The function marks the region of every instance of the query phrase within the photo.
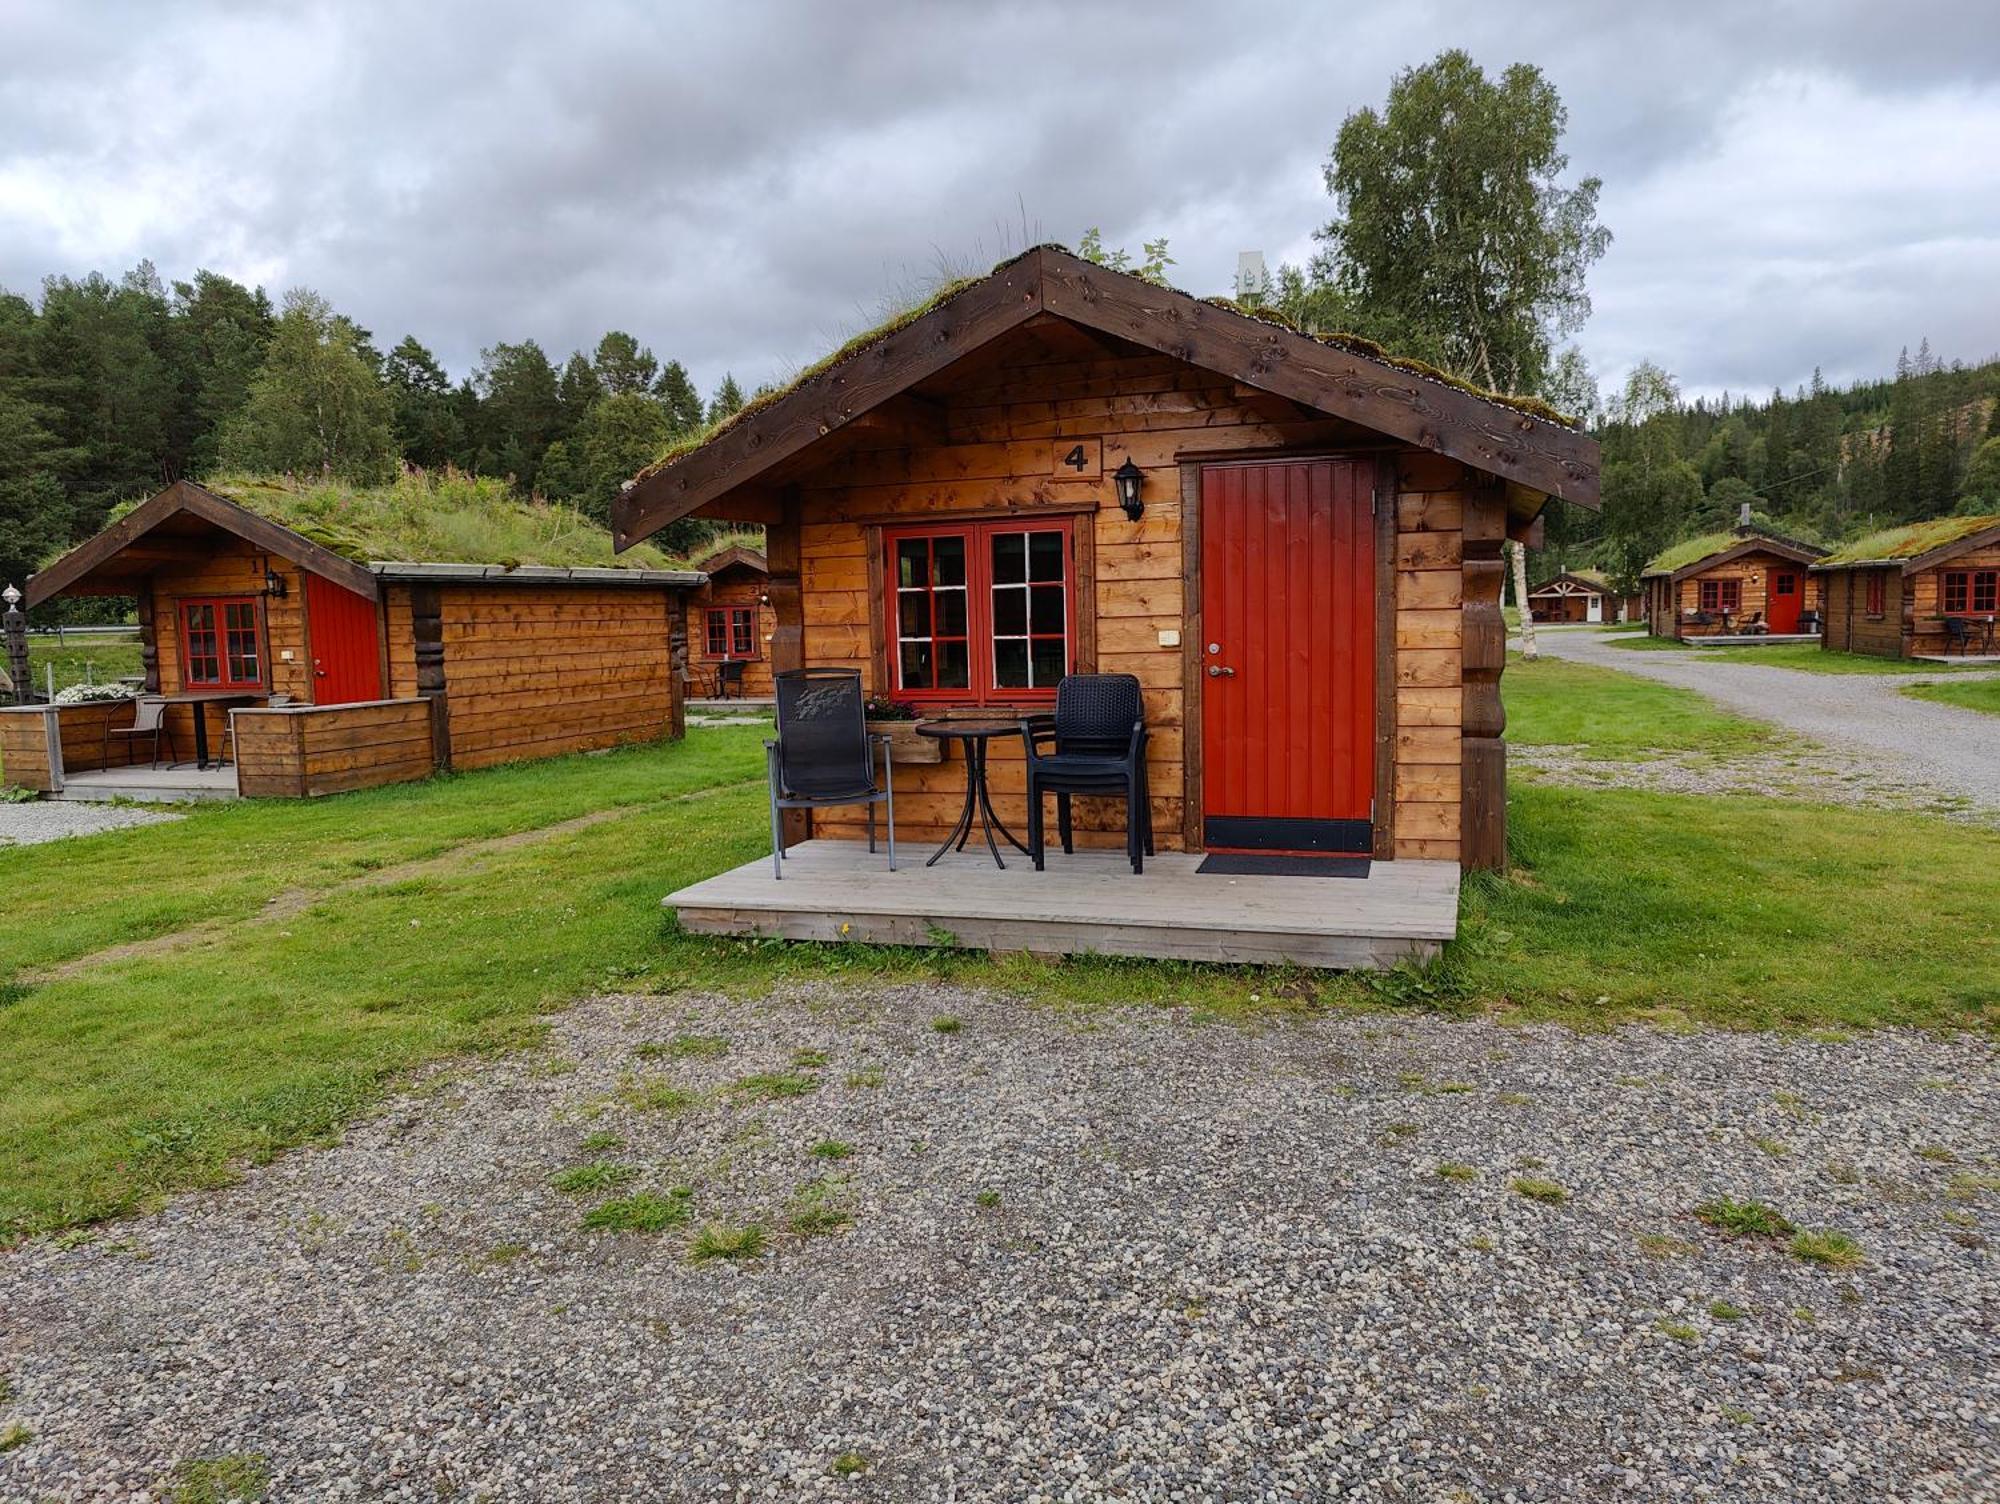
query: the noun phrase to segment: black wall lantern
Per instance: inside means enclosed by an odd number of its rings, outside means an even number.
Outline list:
[[[266,596],[282,598],[287,595],[287,583],[283,575],[274,570],[267,568],[264,586]]]
[[[1141,495],[1144,473],[1128,456],[1113,475],[1119,505],[1129,519],[1135,523],[1140,520],[1143,510],[1143,503]]]

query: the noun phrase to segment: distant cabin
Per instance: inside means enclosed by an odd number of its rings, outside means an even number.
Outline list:
[[[30,606],[68,595],[127,596],[136,599],[143,669],[139,693],[168,698],[166,722],[178,767],[192,768],[199,715],[203,741],[227,767],[212,779],[188,773],[169,792],[309,796],[418,778],[440,768],[474,768],[681,734],[685,597],[705,582],[700,572],[616,565],[601,532],[603,566],[559,566],[470,558],[411,560],[354,558],[263,513],[283,488],[250,486],[231,497],[184,480],[170,486],[30,578],[25,595]],[[105,725],[131,726],[136,708],[128,702],[24,708],[0,715],[10,782],[76,795],[107,769]],[[527,523],[550,533],[590,527],[573,513]],[[152,760],[120,739],[108,747],[114,765]],[[452,517],[427,519],[449,535]]]
[[[1643,607],[1651,636],[1684,639],[1754,635],[1810,635],[1818,631],[1820,585],[1809,569],[1827,550],[1744,525],[1734,530],[1701,536],[1671,547],[1650,561],[1640,575]]]
[[[1561,573],[1530,590],[1527,597],[1532,621],[1548,624],[1602,623],[1623,622],[1638,613],[1638,597],[1618,595],[1605,573],[1593,570],[1574,570]]]
[[[2000,515],[1942,518],[1879,532],[1837,549],[1815,563],[1812,571],[1824,594],[1826,625],[1823,647],[1894,658],[1933,658],[1994,652],[1986,634],[2000,616]]]
[[[1538,403],[1478,391],[1350,337],[1315,338],[1228,302],[1194,297],[1040,246],[864,336],[644,472],[614,506],[614,534],[624,548],[687,516],[763,525],[772,611],[768,666],[856,668],[867,691],[933,716],[1006,720],[1048,711],[1068,672],[1129,672],[1143,687],[1154,829],[1163,849],[1337,852],[1495,868],[1505,862],[1502,549],[1507,538],[1538,541],[1548,500],[1598,506],[1598,445]],[[897,825],[911,846],[945,835],[962,807],[965,769],[956,760],[895,765]],[[994,742],[988,782],[1002,820],[1021,828],[1025,765],[1018,735]],[[786,838],[862,836],[859,809],[793,813]],[[1089,800],[1077,813],[1081,842],[1121,843],[1123,806]]]
[[[726,665],[740,665],[740,678],[728,693],[756,700],[768,700],[773,693],[769,646],[777,625],[768,590],[769,569],[763,551],[741,546],[729,546],[699,561],[695,566],[708,580],[692,595],[690,607],[690,690],[697,697],[718,692]]]

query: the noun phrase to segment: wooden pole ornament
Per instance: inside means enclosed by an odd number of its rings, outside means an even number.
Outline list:
[[[22,592],[10,582],[0,594],[6,605],[4,617],[0,617],[0,630],[4,631],[6,654],[6,689],[11,691],[17,703],[25,704],[33,702],[33,684],[28,658],[27,629],[26,615],[21,608]]]

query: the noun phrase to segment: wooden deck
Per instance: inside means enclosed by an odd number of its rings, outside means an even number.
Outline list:
[[[1682,640],[1693,647],[1728,647],[1794,645],[1818,645],[1822,639],[1816,633],[1774,634],[1754,634],[1685,635]]]
[[[89,802],[127,801],[173,803],[238,798],[236,770],[233,766],[198,770],[191,763],[155,769],[146,765],[64,773],[62,789],[50,796],[56,799]]]
[[[1334,969],[1380,967],[1434,955],[1456,932],[1460,872],[1456,863],[1412,860],[1375,863],[1367,879],[1199,875],[1199,856],[1163,852],[1135,877],[1120,851],[1049,852],[1044,873],[1011,851],[1004,872],[970,848],[926,869],[931,847],[901,845],[897,873],[862,842],[820,839],[792,848],[782,883],[772,877],[768,855],[670,895],[663,901],[695,933],[1074,954],[1088,953],[1233,963],[1289,962]]]

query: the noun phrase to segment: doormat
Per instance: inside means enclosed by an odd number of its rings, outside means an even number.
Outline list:
[[[1368,877],[1372,863],[1368,857],[1299,856],[1256,853],[1216,853],[1206,856],[1197,869],[1198,875],[1360,878]]]

